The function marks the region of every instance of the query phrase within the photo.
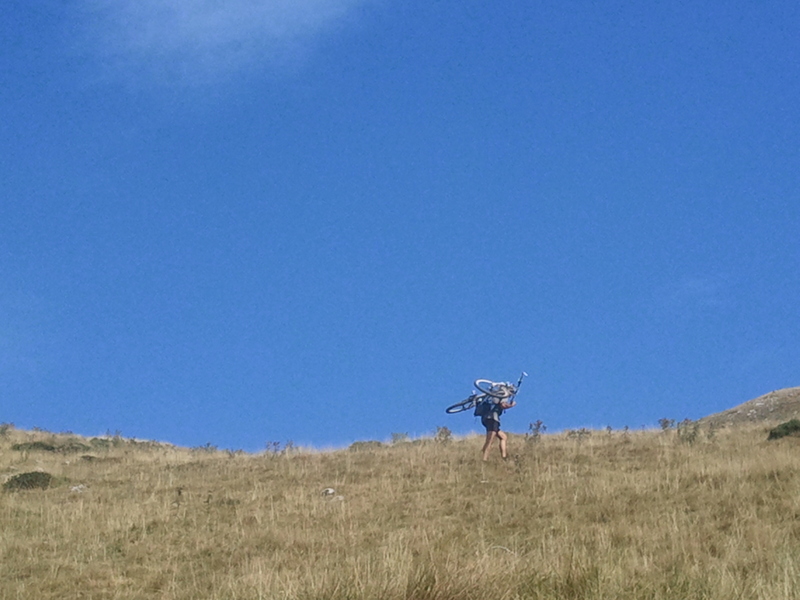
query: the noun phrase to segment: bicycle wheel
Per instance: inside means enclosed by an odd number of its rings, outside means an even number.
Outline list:
[[[504,384],[499,384],[490,380],[484,379],[477,379],[474,383],[474,387],[484,394],[498,398],[505,398],[511,395]],[[494,387],[498,385],[498,389]]]
[[[460,402],[446,408],[446,413],[450,414],[454,414],[462,412],[470,409],[474,407],[477,403],[478,395],[472,395],[464,400]]]

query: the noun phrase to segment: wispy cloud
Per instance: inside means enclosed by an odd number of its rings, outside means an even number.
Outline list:
[[[682,279],[673,283],[669,290],[664,293],[663,300],[665,305],[677,310],[694,309],[702,310],[707,309],[715,309],[724,305],[726,301],[726,288],[724,280],[718,277],[703,277],[697,276]]]
[[[679,317],[683,320],[703,317],[711,313],[716,313],[730,309],[734,301],[733,292],[729,279],[723,275],[700,275],[682,277],[668,282],[661,286],[655,291],[652,308],[656,314]]]
[[[211,79],[255,65],[271,64],[288,59],[305,49],[315,36],[339,25],[371,0],[83,0],[84,12],[90,24],[90,33],[107,63],[127,69],[157,73],[182,80],[196,80]]]

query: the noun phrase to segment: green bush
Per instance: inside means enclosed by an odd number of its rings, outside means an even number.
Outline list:
[[[12,445],[12,450],[21,451],[34,451],[57,452],[57,447],[51,444],[39,441],[33,442],[25,442]]]
[[[75,441],[69,441],[57,447],[57,451],[63,453],[81,453],[86,452],[91,450],[91,446]]]
[[[768,440],[778,439],[787,436],[800,434],[800,420],[796,419],[792,419],[777,426],[769,431]]]
[[[15,476],[8,480],[3,486],[4,490],[9,491],[19,490],[46,489],[50,487],[54,479],[51,474],[44,472],[26,472]]]
[[[56,445],[45,442],[39,441],[19,443],[12,446],[12,450],[23,451],[38,451],[56,453],[79,453],[91,450],[91,446],[72,440],[60,445]]]
[[[351,444],[348,449],[352,451],[366,451],[383,448],[384,444],[379,441],[369,440],[367,441],[358,441]]]

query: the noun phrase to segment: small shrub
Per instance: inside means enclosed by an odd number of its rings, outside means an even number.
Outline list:
[[[351,444],[348,449],[351,451],[366,451],[383,448],[384,444],[380,441],[368,440],[366,441],[357,441]]]
[[[299,453],[299,450],[292,440],[287,440],[285,443],[281,444],[281,442],[275,441],[267,441],[265,447],[266,454],[272,456],[288,456]]]
[[[786,436],[795,436],[800,435],[800,420],[796,419],[791,419],[791,420],[780,424],[769,431],[768,440],[772,440],[779,439]]]
[[[408,442],[410,438],[408,433],[391,433],[391,442],[393,445]]]
[[[7,435],[9,431],[13,430],[15,427],[13,423],[7,423],[3,422],[5,423],[0,423],[0,437],[3,437]]]
[[[58,453],[78,453],[90,451],[92,447],[77,441],[69,441],[60,445],[56,445],[40,441],[14,444],[11,449],[24,452],[35,451]]]
[[[666,432],[675,426],[675,419],[661,418],[658,422],[662,430],[662,431]]]
[[[452,440],[452,431],[445,426],[435,428],[436,432],[434,436],[434,440],[438,443],[445,444],[449,444]]]
[[[89,443],[93,448],[102,449],[109,449],[112,445],[111,439],[105,438],[92,438]]]
[[[697,441],[700,430],[700,425],[698,422],[694,422],[687,418],[680,422],[677,426],[677,430],[678,440],[682,443],[693,444]]]
[[[588,429],[584,427],[578,430],[567,430],[567,437],[571,439],[576,439],[579,444],[590,437],[592,432]]]
[[[83,453],[91,450],[91,446],[75,441],[71,441],[57,447],[56,450],[61,453]]]
[[[538,420],[529,424],[528,432],[526,432],[525,436],[526,442],[532,442],[534,443],[540,441],[542,434],[546,431],[547,427],[541,420]]]
[[[12,450],[20,451],[24,452],[29,451],[58,452],[58,448],[54,445],[39,441],[33,442],[25,442],[12,445]]]
[[[109,439],[111,443],[114,447],[119,447],[124,445],[125,441],[120,430],[116,430],[113,434],[108,429],[107,431],[105,437]]]
[[[208,442],[202,446],[192,447],[192,452],[206,453],[210,453],[210,454],[214,453],[218,451],[218,447],[210,442]]]
[[[26,472],[15,476],[8,480],[3,486],[4,490],[9,491],[39,489],[48,489],[53,481],[54,477],[50,474],[45,472]]]

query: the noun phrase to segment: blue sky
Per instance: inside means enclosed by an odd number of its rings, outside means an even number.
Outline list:
[[[444,407],[467,396],[476,377],[513,381],[523,369],[531,373],[503,426],[518,433],[539,418],[550,428],[655,426],[659,418],[698,418],[779,388],[800,385],[800,114],[800,6],[795,2],[512,2],[352,0],[41,0],[6,0],[0,21],[0,422],[93,435],[119,430],[125,436],[259,451],[268,440],[330,448],[398,433],[423,436],[444,425],[461,434],[480,427],[470,415],[445,416]]]

